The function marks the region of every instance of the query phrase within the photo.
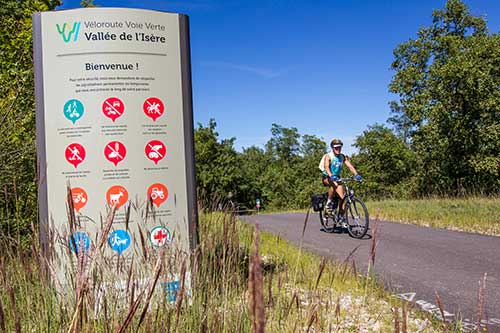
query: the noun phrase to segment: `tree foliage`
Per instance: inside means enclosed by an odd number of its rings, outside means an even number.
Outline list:
[[[500,35],[487,32],[485,18],[472,16],[469,12],[467,6],[459,0],[449,0],[444,9],[434,11],[432,25],[419,30],[417,37],[399,45],[394,52],[395,59],[391,66],[395,73],[390,86],[390,91],[398,95],[399,99],[391,104],[393,116],[390,120],[411,146],[416,154],[415,177],[416,189],[419,194],[429,193],[457,195],[477,191],[489,193],[497,190],[499,184],[500,160],[500,47]]]
[[[1,224],[0,229],[22,234],[28,230],[30,223],[36,219],[36,192],[35,119],[34,96],[34,79],[32,55],[32,24],[31,17],[34,12],[54,9],[61,1],[49,0],[44,1],[32,0],[21,1],[15,0],[5,0],[0,3],[0,12],[2,19],[0,23],[0,158],[1,171],[0,176],[0,187],[3,193],[0,197],[0,209],[5,223]]]
[[[358,154],[352,158],[352,163],[357,166],[357,171],[364,176],[364,189],[366,194],[379,199],[395,196],[407,196],[409,182],[414,172],[414,165],[415,157],[414,152],[410,149],[408,144],[394,134],[392,130],[385,126],[376,124],[370,127],[357,137],[354,145],[358,150]]]

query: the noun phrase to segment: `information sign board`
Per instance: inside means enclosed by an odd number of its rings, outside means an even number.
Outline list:
[[[39,206],[42,244],[47,242],[49,229],[62,236],[54,249],[61,258],[74,251],[91,249],[103,227],[103,222],[112,206],[118,207],[107,241],[106,255],[112,258],[129,260],[140,252],[139,247],[148,246],[153,252],[162,247],[171,247],[188,254],[197,242],[196,227],[197,221],[195,192],[192,107],[188,20],[186,15],[147,10],[116,8],[88,8],[82,9],[35,13],[33,17],[37,130],[37,150],[39,165]],[[76,220],[74,230],[70,230],[71,214],[68,214],[68,183]],[[56,267],[58,276],[64,279],[64,263]],[[145,234],[146,243],[141,243],[139,232]]]

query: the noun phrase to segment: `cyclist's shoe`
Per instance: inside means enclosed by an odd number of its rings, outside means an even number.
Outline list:
[[[333,202],[328,202],[330,203],[327,203],[326,207],[326,211],[328,214],[332,214],[334,210],[334,207]]]
[[[346,218],[343,214],[340,218],[340,221],[339,221],[341,225],[342,228],[347,229],[348,227],[346,220]]]

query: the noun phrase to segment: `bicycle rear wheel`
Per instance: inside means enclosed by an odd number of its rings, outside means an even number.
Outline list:
[[[334,231],[335,227],[335,223],[334,214],[332,214],[326,213],[326,208],[324,209],[319,211],[319,214],[320,222],[325,232],[331,233]]]
[[[347,227],[349,234],[353,237],[358,239],[363,238],[366,234],[368,230],[369,226],[369,217],[367,208],[363,201],[355,197],[353,197],[349,203],[347,201],[345,211]]]

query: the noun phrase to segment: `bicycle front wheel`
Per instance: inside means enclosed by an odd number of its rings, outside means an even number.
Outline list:
[[[349,234],[353,237],[358,239],[363,238],[366,234],[368,230],[369,226],[369,217],[367,208],[363,201],[355,197],[353,197],[349,203],[347,201],[345,211],[347,227]]]

